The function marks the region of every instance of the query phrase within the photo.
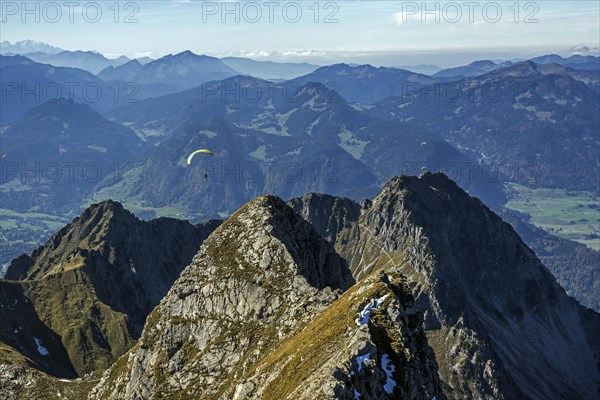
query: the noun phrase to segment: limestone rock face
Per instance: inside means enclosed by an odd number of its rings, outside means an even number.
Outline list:
[[[23,354],[0,344],[0,393],[26,398],[247,400],[382,399],[438,400],[443,399],[557,399],[594,399],[600,397],[600,315],[571,299],[510,226],[443,175],[426,173],[421,177],[399,177],[392,179],[375,199],[359,204],[325,195],[309,195],[286,203],[276,196],[262,196],[248,203],[212,232],[147,319],[138,342],[107,369],[75,380],[58,380],[28,367]],[[0,301],[9,304],[23,297],[21,282],[1,282]],[[33,318],[26,325],[45,343],[53,344],[52,332],[43,331],[44,324]],[[22,322],[16,314],[29,315],[31,307],[19,302],[8,321],[13,324]],[[46,271],[52,264],[67,272],[64,264],[31,262],[26,271]],[[60,345],[47,350],[61,355]],[[30,352],[35,348],[23,342],[22,347]],[[76,282],[84,275],[69,278]]]
[[[427,173],[421,177],[400,177],[392,179],[353,226],[338,234],[337,249],[348,262],[357,281],[377,269],[397,271],[406,277],[419,310],[425,313],[425,327],[430,344],[434,349],[448,398],[535,399],[594,398],[599,396],[600,381],[597,334],[592,333],[600,326],[598,313],[589,312],[567,296],[555,279],[511,228],[477,199],[470,197],[444,175]]]
[[[92,397],[101,399],[134,398],[252,399],[271,398],[307,399],[311,398],[354,398],[355,393],[364,393],[362,398],[383,399],[406,393],[410,399],[429,399],[429,394],[440,393],[434,357],[420,326],[419,317],[413,309],[408,311],[409,295],[402,286],[392,284],[386,275],[373,276],[356,286],[345,262],[323,238],[278,197],[265,196],[248,203],[211,235],[160,304],[150,316],[139,343],[112,368],[105,373],[100,383],[92,390]],[[360,324],[355,321],[368,304],[381,298],[382,303]]]
[[[321,194],[309,193],[302,197],[289,200],[287,203],[297,214],[310,223],[313,227],[322,237],[331,242],[335,242],[340,231],[351,226],[360,216],[361,208],[359,204],[350,199]]]

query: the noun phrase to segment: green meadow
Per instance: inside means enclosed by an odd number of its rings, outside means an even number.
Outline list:
[[[570,191],[562,189],[549,189],[545,188],[533,189],[514,183],[509,183],[507,189],[510,197],[506,207],[529,215],[533,224],[557,236],[582,243],[596,250],[600,250],[600,198],[590,192],[580,191]]]

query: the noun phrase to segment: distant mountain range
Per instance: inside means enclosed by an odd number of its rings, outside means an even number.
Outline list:
[[[407,95],[383,100],[367,111],[374,115],[395,121],[408,121],[437,133],[466,152],[471,152],[482,162],[507,179],[532,187],[562,188],[592,191],[599,194],[600,146],[597,135],[600,130],[600,117],[597,111],[600,107],[600,100],[598,94],[600,77],[597,71],[577,70],[556,64],[538,64],[528,61],[492,71],[487,74],[421,89]]]
[[[79,68],[90,72],[96,74],[109,66],[119,66],[131,60],[123,55],[115,59],[109,59],[98,53],[90,51],[64,51],[56,54],[49,54],[38,52],[26,53],[25,56],[37,62],[45,64],[50,64],[54,66],[65,67]]]
[[[511,61],[498,64],[489,60],[480,60],[469,64],[469,65],[445,69],[439,71],[432,75],[435,78],[443,80],[458,80],[467,77],[473,77],[486,74],[497,69],[512,65]]]
[[[0,42],[0,54],[8,56],[20,55],[43,64],[49,64],[59,67],[68,67],[82,69],[95,74],[110,66],[118,66],[126,63],[131,60],[124,56],[120,56],[114,59],[108,58],[98,52],[92,51],[68,51],[42,42],[38,42],[31,40],[25,40],[12,44],[7,41]],[[153,60],[148,57],[139,58],[140,63],[146,63]]]
[[[424,64],[420,64],[422,65],[404,65],[392,66],[395,68],[407,70],[417,73],[428,75],[432,75],[442,70],[443,68],[436,65]]]
[[[0,42],[0,53],[2,54],[9,53],[23,55],[23,54],[40,52],[41,53],[52,54],[56,54],[65,51],[62,49],[42,42],[38,42],[33,40],[22,40],[24,41],[19,41],[12,44],[8,41],[4,41]]]
[[[127,62],[123,64],[116,66],[109,66],[104,69],[97,74],[98,77],[108,82],[113,81],[122,81],[131,82],[135,75],[143,68],[144,64],[140,63],[140,61],[134,59]]]
[[[103,80],[123,82],[123,86],[129,83],[134,84],[137,90],[136,95],[138,99],[160,96],[192,88],[213,80],[218,80],[240,74],[217,58],[195,54],[189,51],[173,55],[168,55],[145,64],[140,63],[134,60],[117,67],[109,67],[98,74]]]
[[[287,63],[267,61],[256,61],[248,58],[234,57],[225,57],[220,60],[233,69],[245,75],[249,75],[258,78],[269,80],[288,80],[299,76],[308,74],[319,68],[319,66],[307,63]]]
[[[130,93],[122,88],[112,88],[105,82],[91,73],[81,69],[66,67],[55,67],[51,65],[38,63],[26,57],[20,56],[8,56],[0,55],[0,83],[3,89],[2,107],[0,109],[0,125],[5,126],[20,118],[25,112],[46,102],[66,98],[79,102],[85,103],[98,110],[103,109],[114,108],[120,101],[126,101]]]
[[[56,66],[63,66],[81,68],[97,74],[99,65],[104,63],[103,68],[121,65],[131,60],[123,55],[115,59],[106,57],[95,51],[67,51],[49,44],[32,40],[24,40],[12,44],[8,41],[0,41],[0,54],[9,55],[26,55],[35,61],[46,62]],[[289,80],[309,73],[315,70],[320,66],[307,63],[299,63],[260,61],[242,57],[225,57],[221,59],[224,63],[240,73],[268,80]],[[478,60],[464,66],[444,68],[434,65],[425,64],[421,65],[400,65],[393,68],[408,70],[413,72],[432,76],[438,74],[437,78],[444,80],[477,76],[508,65],[526,60],[521,58],[509,60]],[[540,56],[528,59],[537,63],[555,63],[577,69],[590,69],[595,70],[600,68],[597,48],[591,48],[582,44],[572,47],[568,52],[569,56],[565,57],[554,54]],[[141,57],[136,59],[143,65],[155,60],[149,57]],[[350,66],[355,67],[360,65],[351,63]],[[63,53],[60,57],[51,57]]]
[[[368,65],[351,66],[346,64],[336,64],[331,66],[322,67],[309,74],[295,78],[291,82],[303,85],[309,82],[316,82],[321,83],[330,89],[339,92],[347,101],[366,104],[374,103],[388,97],[401,95],[423,86],[435,83],[434,78],[406,70],[382,67],[378,68]]]
[[[536,163],[535,172],[501,171],[502,179],[510,179],[529,184],[554,187],[566,184],[570,188],[596,190],[593,177],[586,173],[590,161],[595,162],[595,142],[591,139],[597,123],[592,112],[600,85],[597,72],[590,70],[579,70],[554,64],[518,63],[501,68],[492,61],[482,61],[463,68],[462,73],[476,74],[473,78],[464,78],[456,83],[445,83],[428,76],[400,69],[340,64],[320,68],[308,74],[277,85],[249,77],[244,79],[220,81],[240,73],[218,59],[185,51],[143,64],[134,59],[117,67],[109,66],[96,76],[79,69],[40,64],[19,56],[0,56],[3,84],[22,82],[28,87],[76,82],[78,88],[90,84],[100,88],[104,95],[97,101],[88,101],[75,91],[75,102],[86,102],[97,111],[106,113],[122,123],[130,124],[140,139],[156,145],[192,121],[213,126],[210,117],[218,118],[233,131],[249,130],[242,135],[246,147],[237,150],[240,155],[264,162],[270,160],[268,153],[280,151],[272,141],[286,141],[285,136],[304,137],[315,146],[311,132],[326,122],[316,114],[335,108],[310,105],[310,113],[303,111],[292,116],[294,102],[282,97],[283,90],[309,88],[311,82],[321,83],[310,90],[324,91],[340,102],[326,120],[336,134],[322,137],[335,137],[331,155],[337,152],[353,166],[357,161],[367,165],[358,169],[378,177],[370,185],[380,184],[397,172],[398,165],[410,166],[413,173],[458,162],[503,165]],[[12,124],[28,110],[46,101],[29,95],[21,102],[20,87],[15,94],[7,92],[7,101],[3,104],[0,124]],[[559,152],[571,152],[576,164],[569,171],[553,172]],[[457,87],[463,94],[456,100],[441,98],[420,98],[428,90],[448,91]],[[490,85],[500,85],[505,94],[516,90],[514,96],[507,95],[494,102],[485,101],[483,91]],[[261,97],[276,97],[278,104],[235,97],[258,88],[265,90]],[[405,151],[399,161],[392,162],[386,148],[402,145]],[[114,84],[124,88],[128,82],[134,82],[133,93],[120,90],[120,98],[114,99]],[[363,182],[345,194],[351,196],[371,192]],[[399,131],[406,130],[421,138],[408,140],[417,147],[408,146]],[[572,56],[569,62],[583,65],[593,61],[593,57]],[[131,93],[136,102],[151,96],[149,101],[119,107]],[[433,146],[442,137],[460,148],[461,154],[446,145]],[[517,137],[523,129],[529,129],[532,142],[517,141]],[[524,103],[534,88],[538,91],[535,105]],[[410,126],[387,125],[382,120],[410,122]],[[276,193],[300,194],[310,188],[297,188]],[[480,185],[467,183],[464,176],[457,181],[470,190]],[[496,189],[485,195],[487,189],[477,193],[489,199],[499,194]],[[256,138],[252,132],[257,129],[267,136],[250,144]],[[580,139],[567,135],[575,123]],[[302,152],[311,147],[291,146],[288,151]],[[278,120],[261,120],[268,113],[279,115]],[[469,121],[469,126],[453,126],[454,122]],[[232,94],[222,89],[228,85],[234,85]],[[573,88],[563,91],[563,79]],[[267,94],[272,89],[279,91],[278,97]],[[572,104],[571,110],[563,110],[562,104]],[[360,104],[350,107],[344,101],[348,100]],[[556,136],[556,141],[545,142],[548,136]],[[365,113],[377,117],[371,123]],[[498,129],[498,135],[489,135],[490,130]],[[298,162],[304,157],[291,157]],[[243,65],[264,65],[251,62]],[[560,137],[570,138],[565,143]]]
[[[584,70],[600,70],[600,57],[596,56],[588,55],[574,55],[567,58],[564,58],[555,54],[550,55],[542,56],[534,58],[530,60],[536,63],[541,64],[553,63],[569,67],[573,69]]]
[[[247,77],[234,77],[223,81],[210,83],[188,91],[151,99],[114,110],[110,116],[132,128],[142,137],[147,131],[151,136],[147,139],[160,141],[145,162],[130,193],[140,195],[151,204],[159,206],[176,202],[191,210],[208,215],[215,212],[229,213],[249,199],[263,193],[274,193],[287,198],[314,191],[344,195],[359,199],[372,195],[379,185],[400,169],[417,174],[424,169],[434,170],[454,165],[467,165],[470,161],[478,172],[476,164],[438,136],[405,123],[391,123],[370,117],[352,107],[337,93],[318,83],[308,83],[293,92],[287,84],[276,84]],[[457,178],[465,187],[489,201],[502,202],[502,188],[498,183],[472,182],[466,174]],[[186,167],[184,157],[196,148],[211,148],[217,156],[213,166]]]
[[[119,66],[110,66],[100,72],[97,76],[108,82],[114,81],[133,82],[139,87],[139,97],[144,98],[160,96],[190,88],[212,80],[217,80],[236,75],[247,75],[263,79],[278,81],[289,79],[311,72],[319,67],[318,66],[305,63],[301,64],[291,63],[277,63],[269,61],[255,61],[250,59],[229,57],[221,59],[196,55],[190,52],[184,52],[173,56],[169,55],[145,64],[135,60]]]
[[[433,74],[433,77],[443,81],[454,81],[469,77],[474,77],[486,74],[495,70],[513,65],[515,62],[510,61],[500,62],[496,62],[488,60],[479,60],[468,65],[452,68],[444,69]],[[561,65],[578,70],[585,70],[600,71],[600,57],[588,55],[589,56],[575,55],[565,58],[555,54],[531,58],[529,61],[539,64],[545,64],[552,63]]]

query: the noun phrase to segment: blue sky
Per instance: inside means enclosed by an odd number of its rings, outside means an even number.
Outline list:
[[[41,41],[69,50],[96,50],[109,56],[124,55],[131,57],[146,55],[156,57],[189,49],[196,53],[217,56],[247,56],[261,60],[325,63],[340,62],[367,62],[376,65],[402,65],[433,64],[451,66],[482,58],[507,59],[553,53],[568,55],[571,48],[580,44],[597,49],[600,45],[600,6],[598,1],[477,1],[470,9],[464,1],[450,2],[427,2],[425,14],[421,2],[383,1],[378,0],[362,1],[261,1],[236,3],[232,2],[168,1],[102,2],[74,1],[78,4],[70,9],[62,2],[28,2],[29,14],[25,13],[20,1],[2,1],[1,39],[13,42],[26,39]],[[62,5],[59,19],[56,4]],[[99,3],[102,15],[95,14]],[[130,23],[125,23],[125,17],[131,14]],[[118,4],[119,14],[115,13],[114,3]],[[301,16],[296,12],[299,4]]]

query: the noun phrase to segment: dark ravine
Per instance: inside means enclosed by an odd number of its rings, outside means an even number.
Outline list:
[[[286,202],[275,196],[263,196],[249,202],[211,233],[147,319],[138,342],[108,368],[79,380],[61,382],[16,361],[18,354],[0,351],[0,394],[36,398],[115,399],[349,399],[545,399],[592,399],[600,396],[600,337],[600,315],[571,299],[509,224],[442,174],[423,174],[420,178],[403,176],[392,179],[374,199],[359,205],[347,199],[312,194]],[[3,297],[21,295],[7,281]],[[41,340],[52,342],[51,335]]]

